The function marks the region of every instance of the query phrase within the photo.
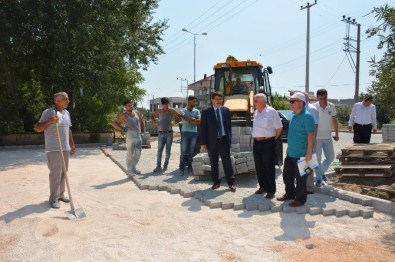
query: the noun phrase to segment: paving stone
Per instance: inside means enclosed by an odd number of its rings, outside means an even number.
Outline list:
[[[271,210],[271,205],[267,204],[259,204],[258,206],[258,210],[262,212],[264,211],[268,211]]]
[[[254,210],[258,210],[258,203],[246,203],[245,206],[246,206],[246,210],[250,211]]]
[[[142,184],[138,187],[142,190],[144,190],[149,188],[149,185],[147,184],[142,185],[144,184]]]
[[[321,214],[321,208],[319,207],[309,207],[309,214],[312,215],[316,215]]]
[[[296,213],[299,214],[305,214],[309,212],[309,208],[305,206],[301,206],[296,208]]]
[[[351,217],[351,218],[360,216],[360,210],[358,209],[348,209],[348,216]]]
[[[169,186],[166,185],[159,185],[158,188],[159,191],[167,191],[167,187]]]
[[[148,189],[149,190],[158,190],[159,188],[159,186],[157,185],[150,185]]]
[[[324,207],[323,209],[322,207],[322,212],[323,216],[330,216],[335,214],[335,208],[331,207]]]
[[[343,207],[337,206],[335,210],[335,213],[336,217],[339,217],[347,215],[348,211],[349,210],[345,207]]]
[[[240,210],[246,209],[245,208],[245,203],[234,203],[234,207],[233,208],[235,211]]]
[[[233,209],[234,207],[234,203],[222,203],[222,209],[225,209],[223,210],[228,209]]]
[[[274,205],[270,207],[270,210],[273,212],[278,212],[282,211],[283,207],[282,205]]]
[[[208,204],[209,207],[212,208],[221,208],[222,206],[222,202],[214,201],[209,201]]]
[[[353,198],[352,195],[345,193],[341,193],[343,194],[339,194],[338,198],[344,200],[351,202],[353,202]]]
[[[168,186],[167,191],[171,194],[179,194],[181,191],[179,188],[169,187]]]
[[[296,207],[291,207],[287,204],[288,205],[284,205],[282,211],[286,213],[296,212]]]
[[[362,208],[361,210],[360,208],[360,215],[364,218],[372,218],[374,213],[374,211],[369,209]]]

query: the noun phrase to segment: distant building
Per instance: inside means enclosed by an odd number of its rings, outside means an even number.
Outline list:
[[[179,109],[186,107],[187,105],[187,99],[184,97],[168,97],[169,99],[169,107],[171,107],[179,111],[181,110]],[[161,107],[161,98],[163,97],[159,97],[154,99],[149,100],[149,107],[151,113],[155,111],[157,109]]]
[[[210,96],[214,89],[214,75],[207,77],[206,76],[202,79],[197,81],[194,83],[188,85],[188,90],[194,91],[193,92],[193,96],[197,97],[199,104],[198,102],[197,108],[199,109],[203,109],[211,105],[211,100]]]

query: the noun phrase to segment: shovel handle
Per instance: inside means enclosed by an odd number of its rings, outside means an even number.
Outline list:
[[[74,214],[75,212],[75,210],[72,197],[69,183],[65,161],[63,150],[61,142],[59,129],[58,124],[58,122],[55,123],[56,129],[55,127],[58,140],[59,146],[60,154],[62,161],[63,171],[65,178],[68,194],[70,201],[71,210]]]

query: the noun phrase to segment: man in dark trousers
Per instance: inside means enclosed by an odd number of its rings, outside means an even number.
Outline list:
[[[226,107],[222,106],[223,102],[223,95],[218,92],[213,92],[211,98],[212,106],[209,107],[203,110],[201,114],[201,150],[207,150],[209,155],[211,167],[211,172],[213,183],[212,189],[219,189],[221,181],[219,177],[219,165],[218,167],[219,155],[221,157],[226,178],[229,188],[232,192],[236,191],[234,171],[233,171],[230,154],[231,142],[231,117],[229,109]]]
[[[372,130],[373,130],[373,134],[377,132],[376,108],[374,104],[372,104],[373,96],[369,94],[366,94],[362,102],[355,103],[352,109],[349,120],[348,125],[348,130],[350,131],[354,130],[354,134],[353,141],[355,143],[365,143],[369,144],[370,142]]]

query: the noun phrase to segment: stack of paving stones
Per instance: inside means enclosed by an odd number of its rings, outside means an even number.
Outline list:
[[[252,151],[251,135],[251,131],[252,131],[251,127],[241,127],[233,126],[232,129],[232,139],[231,152],[236,152],[234,153],[241,152],[245,152]]]
[[[395,124],[383,124],[382,129],[382,138],[384,143],[391,142],[395,142]]]
[[[372,204],[372,198],[357,194],[345,193],[340,190],[329,187],[319,188],[315,194],[309,195],[307,201],[304,206],[296,208],[289,207],[290,201],[281,202],[274,199],[267,199],[262,195],[258,195],[254,194],[257,188],[257,180],[255,174],[239,176],[236,178],[237,192],[231,192],[226,185],[224,178],[220,188],[216,190],[211,189],[212,182],[210,178],[196,181],[192,173],[181,175],[178,168],[180,154],[179,147],[173,147],[169,165],[167,172],[162,172],[154,173],[153,170],[156,164],[156,158],[157,144],[153,143],[151,149],[146,149],[142,151],[142,155],[138,167],[143,174],[129,177],[140,189],[166,191],[172,194],[179,194],[187,198],[194,197],[198,199],[203,203],[211,208],[215,208],[239,210],[254,210],[264,212],[293,212],[301,214],[332,216],[343,216],[368,218],[373,217],[374,211]],[[102,147],[103,152],[109,157],[126,173],[126,151],[118,150],[114,150],[108,147]],[[284,194],[284,186],[280,168],[276,170],[276,183],[277,189],[276,196],[280,196]],[[194,172],[204,173],[203,165],[197,165],[196,162],[204,162],[206,158],[204,154],[200,154],[200,158],[196,158],[194,162]],[[393,214],[395,214],[395,205],[393,209]]]
[[[249,174],[255,171],[255,165],[251,145],[251,127],[232,127],[231,161],[232,165],[235,174]],[[198,180],[203,176],[210,176],[211,168],[209,158],[207,153],[200,153],[193,158],[193,173],[196,180]],[[220,178],[225,176],[222,164],[222,160],[219,158],[219,174]]]

